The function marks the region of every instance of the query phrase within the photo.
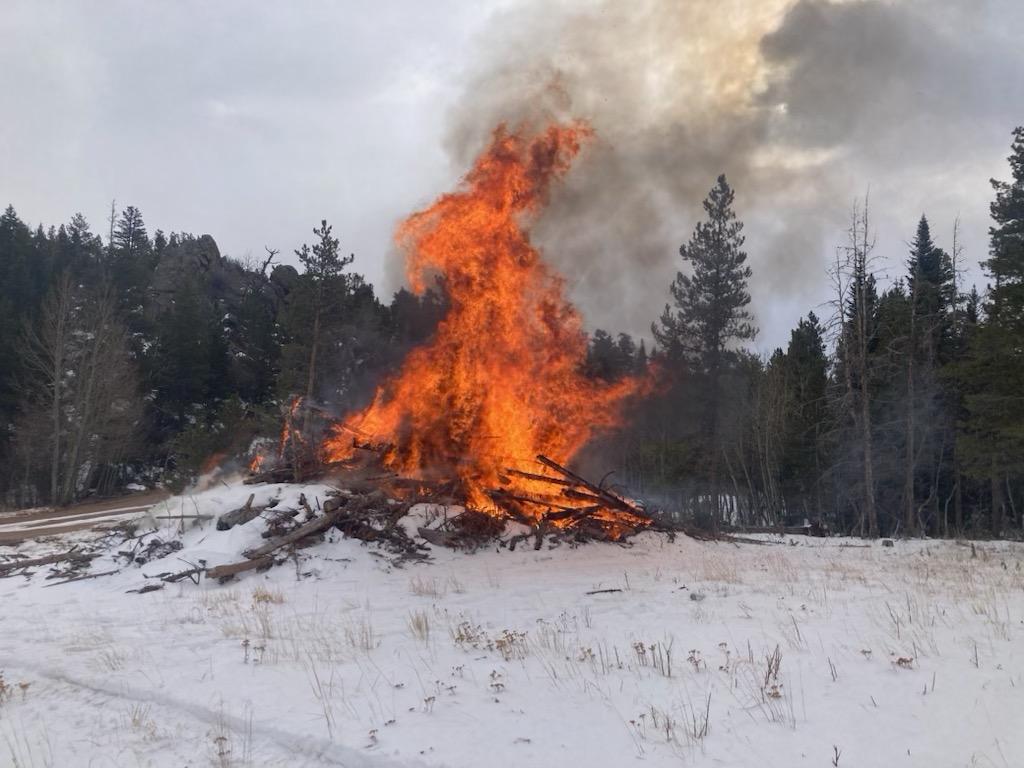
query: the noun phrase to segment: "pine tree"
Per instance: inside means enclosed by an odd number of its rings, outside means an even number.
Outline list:
[[[704,428],[710,485],[711,513],[715,521],[722,518],[719,491],[723,445],[723,426],[721,417],[723,376],[735,358],[732,347],[737,343],[752,340],[757,332],[748,309],[751,300],[747,287],[751,272],[744,249],[743,225],[733,210],[734,193],[723,174],[702,204],[708,219],[697,224],[689,242],[680,247],[680,256],[692,269],[692,274],[678,273],[670,286],[674,306],[666,306],[659,323],[652,324],[652,331],[659,345],[669,359],[681,361],[704,378],[707,407]]]
[[[825,353],[824,331],[816,315],[812,311],[805,319],[801,318],[797,326],[792,332],[783,361],[786,382],[785,433],[782,437],[783,449],[781,472],[783,492],[787,499],[787,507],[792,508],[796,500],[813,501],[816,516],[822,512],[821,486],[820,488],[822,432],[826,416],[826,399],[828,360]]]
[[[952,406],[939,382],[939,368],[950,361],[954,351],[953,326],[956,309],[955,277],[951,257],[933,242],[927,218],[922,214],[907,264],[907,282],[910,306],[909,327],[904,330],[906,341],[903,352],[904,389],[903,524],[907,535],[914,535],[922,521],[919,514],[928,507],[931,526],[937,530],[940,516],[939,504],[940,486],[947,482],[945,460],[946,447],[953,442]]]
[[[616,364],[617,352],[614,340],[609,333],[601,329],[596,329],[591,336],[588,347],[585,367],[587,375],[591,377],[608,381],[614,380],[617,376],[617,368]]]
[[[109,276],[116,290],[121,310],[133,332],[138,333],[145,331],[145,320],[141,311],[145,301],[145,292],[149,286],[156,263],[141,212],[133,206],[128,206],[122,213],[112,228],[109,252]]]
[[[0,217],[0,431],[0,448],[7,439],[9,425],[17,407],[16,382],[24,363],[17,349],[17,342],[25,324],[39,308],[46,293],[50,277],[44,261],[37,252],[40,245],[27,225],[20,219],[13,206],[8,206]]]
[[[933,243],[927,218],[922,214],[907,265],[907,285],[913,304],[914,330],[913,346],[916,358],[921,362],[931,364],[939,363],[949,351],[952,317],[955,306],[955,295],[953,265],[948,254]]]
[[[305,379],[304,393],[307,406],[303,420],[302,431],[308,435],[312,426],[312,411],[309,407],[317,391],[318,377],[318,358],[324,341],[326,321],[332,308],[345,297],[348,287],[345,283],[343,271],[354,261],[354,255],[342,257],[339,251],[339,240],[332,235],[332,227],[323,219],[319,228],[314,228],[313,233],[318,239],[311,248],[307,243],[294,252],[305,269],[299,293],[302,301],[309,303],[305,309],[311,317],[310,327],[304,331],[299,329],[293,334],[293,343],[300,347],[309,346],[305,350]]]
[[[992,533],[999,535],[1003,529],[1006,501],[1006,488],[1011,485],[1011,477],[1024,475],[1024,127],[1017,127],[1014,134],[1010,159],[1012,182],[991,181],[996,196],[989,209],[994,223],[990,230],[990,258],[982,263],[991,281],[983,321],[973,335],[964,372],[968,416],[965,425],[964,456],[967,472],[990,483],[990,522]]]
[[[703,204],[708,220],[698,223],[689,243],[680,247],[681,258],[692,266],[692,276],[678,272],[671,286],[674,307],[666,306],[659,323],[652,324],[652,331],[660,347],[669,355],[695,358],[706,372],[717,372],[724,361],[730,342],[752,340],[756,335],[752,314],[746,309],[750,302],[747,282],[751,276],[751,269],[746,264],[747,254],[742,250],[744,245],[743,226],[732,209],[735,194],[722,174]]]
[[[133,206],[128,206],[122,213],[114,229],[111,248],[116,257],[122,259],[134,259],[147,255],[151,246],[141,212]]]
[[[230,392],[230,382],[227,344],[215,314],[198,280],[191,280],[176,292],[173,305],[160,318],[157,333],[152,386],[155,391],[155,406],[164,417],[164,428],[168,431],[180,430],[189,419],[208,416],[215,412],[218,402]]]

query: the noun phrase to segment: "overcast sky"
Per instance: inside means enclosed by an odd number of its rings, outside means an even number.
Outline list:
[[[1011,128],[1024,122],[1024,3],[1019,0],[907,0],[901,2],[802,0],[602,0],[558,4],[531,0],[342,2],[170,2],[3,0],[0,16],[0,71],[5,73],[0,112],[0,204],[12,203],[28,223],[61,223],[80,210],[101,233],[111,200],[140,207],[149,228],[211,234],[229,256],[261,255],[265,244],[290,255],[322,217],[332,222],[345,250],[356,252],[356,268],[387,291],[395,289],[391,235],[396,222],[454,184],[496,119],[515,120],[538,104],[535,88],[555,76],[569,93],[558,109],[592,120],[603,144],[578,168],[538,234],[594,325],[640,332],[659,310],[703,196],[720,170],[736,180],[738,212],[747,222],[761,349],[784,342],[796,318],[828,299],[825,272],[853,198],[871,187],[880,251],[898,271],[919,215],[927,211],[940,243],[948,247],[953,218],[960,215],[972,279],[981,279],[975,263],[984,256],[990,176],[1006,177]]]

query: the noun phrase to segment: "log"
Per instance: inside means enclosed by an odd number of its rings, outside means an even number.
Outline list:
[[[417,530],[418,535],[426,541],[431,544],[442,547],[451,547],[457,538],[449,532],[419,527]]]
[[[341,516],[344,510],[336,510],[306,523],[288,534],[273,540],[259,547],[243,552],[244,556],[250,560],[260,558],[316,532],[327,528],[334,524]]]
[[[223,531],[228,530],[235,526],[244,524],[259,516],[262,510],[252,506],[255,494],[250,494],[247,501],[244,506],[221,515],[217,522],[216,527],[218,531]]]
[[[246,560],[236,563],[217,566],[206,570],[206,578],[213,578],[223,581],[228,579],[240,573],[261,568],[268,568],[274,564],[274,557],[268,555],[260,557]]]

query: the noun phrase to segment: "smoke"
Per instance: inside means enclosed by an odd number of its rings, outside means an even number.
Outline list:
[[[908,0],[904,2],[805,0],[606,0],[567,7],[541,1],[499,15],[484,38],[449,126],[447,148],[456,166],[466,169],[500,121],[513,126],[574,118],[586,118],[598,133],[533,232],[546,257],[565,275],[590,324],[644,335],[668,298],[668,284],[681,265],[677,251],[702,213],[700,204],[719,173],[726,173],[737,192],[736,208],[745,222],[755,310],[762,326],[785,328],[801,313],[826,299],[826,265],[841,235],[851,202],[878,175],[927,177],[938,163],[951,172],[949,146],[963,147],[965,123],[988,130],[985,161],[995,146],[1003,155],[1012,123],[1006,90],[1022,103],[1021,57],[999,24],[981,25],[985,35],[957,38],[967,19],[995,12],[1024,17],[1013,1]],[[970,167],[979,153],[964,147],[956,162]],[[1018,68],[1008,80],[992,77],[995,66]],[[927,199],[909,204],[918,210],[904,226],[911,227]]]

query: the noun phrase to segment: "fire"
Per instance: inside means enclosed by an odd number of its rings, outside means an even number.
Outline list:
[[[566,463],[598,431],[618,424],[623,400],[645,386],[641,379],[629,378],[611,384],[590,380],[581,373],[587,346],[580,315],[564,296],[564,280],[545,263],[530,241],[529,225],[546,203],[552,184],[564,175],[592,131],[583,123],[551,126],[535,135],[498,128],[488,149],[478,159],[458,190],[438,198],[430,207],[409,217],[397,228],[396,241],[407,255],[408,278],[414,290],[421,292],[431,276],[442,274],[450,306],[432,341],[410,353],[397,374],[380,386],[370,406],[333,426],[324,444],[325,459],[336,462],[353,456],[354,438],[384,446],[384,464],[402,475],[415,478],[456,477],[468,505],[498,514],[490,492],[496,488],[513,495],[551,496],[552,485],[506,469],[531,465],[538,453]],[[586,504],[558,498],[563,508]]]

